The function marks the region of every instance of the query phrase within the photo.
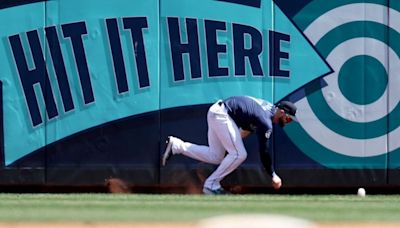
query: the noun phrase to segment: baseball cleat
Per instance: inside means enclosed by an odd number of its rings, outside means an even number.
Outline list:
[[[206,195],[227,195],[232,194],[228,191],[227,191],[221,187],[222,188],[216,189],[215,190],[205,187],[203,189],[203,193]]]
[[[162,159],[162,166],[165,166],[166,164],[166,163],[172,155],[172,142],[171,137],[173,136],[168,136],[167,140],[166,141],[166,145],[167,145],[164,153]]]

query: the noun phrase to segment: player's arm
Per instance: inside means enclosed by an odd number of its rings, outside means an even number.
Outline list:
[[[268,131],[264,131],[264,134],[260,133],[258,133],[259,145],[259,152],[261,161],[267,173],[271,176],[273,188],[278,189],[282,186],[282,181],[280,177],[276,174],[272,160],[271,154],[269,150],[269,144],[270,146],[269,139],[272,132],[271,130]]]
[[[267,133],[266,134],[264,130],[264,133],[260,131],[259,133],[258,131],[259,150],[259,153],[260,159],[267,173],[271,176],[275,171],[272,162],[271,156],[269,152],[269,135],[271,134],[270,131]]]

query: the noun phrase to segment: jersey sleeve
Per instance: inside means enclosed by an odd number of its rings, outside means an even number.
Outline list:
[[[275,172],[272,162],[272,158],[269,147],[270,147],[270,138],[272,134],[272,122],[270,121],[266,121],[266,122],[262,124],[258,127],[257,131],[257,135],[259,144],[259,153],[260,159],[267,173],[272,176],[272,173]]]

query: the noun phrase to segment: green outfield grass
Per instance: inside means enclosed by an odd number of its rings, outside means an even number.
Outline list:
[[[110,194],[0,194],[0,221],[54,221],[113,222],[140,221],[163,222],[189,222],[217,215],[228,214],[265,213],[281,214],[303,218],[318,222],[337,221],[391,221],[400,222],[400,195],[369,195],[363,198],[352,195],[243,195],[217,196],[189,195],[172,195],[128,194],[124,195]]]

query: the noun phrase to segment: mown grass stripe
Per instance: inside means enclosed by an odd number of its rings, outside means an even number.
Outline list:
[[[168,222],[191,222],[217,215],[254,213],[261,214],[269,213],[281,214],[303,218],[318,222],[325,221],[400,221],[400,199],[399,195],[368,195],[364,199],[353,195],[237,195],[212,197],[200,195],[157,195],[137,194],[121,195],[99,194],[0,194],[0,222],[17,221],[21,222],[32,221],[95,222],[125,222],[134,221],[153,222],[157,221]]]

